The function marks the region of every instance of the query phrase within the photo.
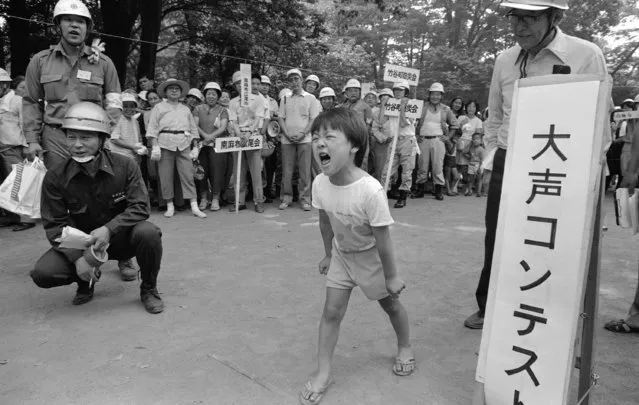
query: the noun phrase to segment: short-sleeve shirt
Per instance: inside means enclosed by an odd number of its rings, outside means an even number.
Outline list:
[[[306,129],[309,123],[311,122],[319,115],[321,106],[313,95],[307,92],[303,91],[299,94],[293,94],[285,97],[280,101],[279,117],[283,119],[288,133],[291,134],[296,134]],[[311,143],[311,134],[309,133],[298,143]],[[290,144],[291,142],[283,135],[281,139],[282,144]]]
[[[125,116],[121,116],[111,134],[111,140],[117,139],[125,141],[132,144],[141,143],[140,125],[136,118],[126,118]],[[136,156],[135,152],[125,148],[118,146],[111,142],[110,141],[109,147],[111,151],[117,153],[132,157]]]
[[[248,128],[255,125],[260,128],[264,119],[269,117],[269,104],[267,99],[260,94],[249,94],[249,107],[242,107],[240,101],[240,96],[233,98],[230,102],[228,112],[230,121],[234,123],[241,129]]]
[[[198,127],[208,134],[212,133],[218,129],[221,124],[221,120],[226,119],[228,120],[229,116],[227,109],[217,104],[216,106],[212,107],[206,104],[202,104],[195,107],[193,114],[198,120]]]
[[[7,94],[0,99],[0,145],[11,146],[26,146],[26,140],[22,128],[22,97],[16,95],[14,91],[10,90]]]
[[[182,151],[189,147],[192,139],[199,137],[199,133],[193,116],[188,107],[181,103],[173,104],[163,100],[152,108],[146,135],[147,138],[157,138],[159,146],[163,149],[174,151],[178,150]]]
[[[350,253],[364,251],[374,247],[376,243],[372,227],[390,226],[394,222],[391,216],[386,195],[382,186],[377,180],[369,175],[366,175],[352,183],[344,186],[338,186],[331,183],[329,177],[321,173],[315,179],[312,186],[312,203],[314,207],[325,211],[329,218],[334,235],[334,243],[341,252]]]

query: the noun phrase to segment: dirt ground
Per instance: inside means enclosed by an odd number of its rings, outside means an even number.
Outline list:
[[[91,303],[77,307],[70,305],[75,286],[43,290],[33,284],[27,274],[48,245],[41,227],[17,234],[0,229],[0,405],[61,404],[168,404],[273,405],[296,404],[298,391],[314,367],[318,323],[324,299],[324,280],[316,270],[323,253],[316,212],[305,213],[296,206],[282,212],[270,204],[263,216],[248,210],[237,216],[221,210],[202,221],[183,211],[170,220],[154,212],[152,219],[164,232],[164,258],[158,284],[167,308],[162,315],[147,315],[139,301],[138,282],[120,282],[115,261],[108,264]],[[396,221],[392,231],[400,271],[409,284],[401,298],[409,312],[413,345],[419,366],[411,377],[395,377],[390,370],[395,348],[393,331],[381,309],[356,290],[344,322],[334,361],[334,383],[322,404],[458,405],[470,403],[481,332],[463,328],[463,320],[476,309],[474,292],[483,258],[483,218],[485,199],[458,196],[439,203],[431,198],[410,201],[405,209],[391,211]],[[596,371],[601,377],[593,395],[594,404],[635,405],[639,396],[639,335],[615,335],[601,328],[606,321],[624,316],[637,285],[637,240],[615,225],[611,199],[606,200],[606,221],[611,229],[604,234],[603,262],[596,349]]]

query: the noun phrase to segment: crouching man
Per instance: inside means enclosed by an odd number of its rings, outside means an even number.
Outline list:
[[[157,276],[160,268],[162,253],[161,230],[146,220],[149,216],[148,195],[139,168],[133,159],[113,153],[103,148],[105,142],[110,135],[109,119],[105,111],[97,105],[89,102],[81,102],[70,107],[65,116],[62,125],[71,157],[47,172],[42,187],[41,214],[47,237],[53,247],[40,258],[31,274],[32,279],[40,288],[49,288],[78,283],[78,289],[72,304],[79,305],[92,301],[95,284],[99,278],[99,266],[109,258],[122,261],[136,257],[141,270],[141,300],[148,312],[159,313],[163,311],[163,303],[156,288]],[[57,241],[66,225],[92,235],[91,245],[84,250],[60,248]]]

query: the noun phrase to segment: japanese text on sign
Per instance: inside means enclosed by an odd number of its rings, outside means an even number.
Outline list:
[[[423,106],[423,100],[418,100],[414,99],[409,101],[405,107],[405,117],[410,118],[414,118],[416,119],[421,117]],[[385,115],[387,116],[398,117],[400,114],[401,104],[401,100],[392,98],[387,101],[385,108]]]
[[[419,69],[408,68],[396,65],[387,64],[385,68],[384,75],[384,81],[392,82],[396,82],[400,80],[405,80],[412,86],[418,86],[420,72]]]
[[[614,121],[618,122],[624,120],[635,119],[639,119],[639,111],[622,111],[614,113],[613,117]]]
[[[252,90],[251,87],[251,64],[240,64],[241,89],[240,93],[240,105],[244,107],[249,107],[249,96]]]
[[[263,137],[260,135],[255,135],[247,138],[234,137],[216,138],[214,150],[218,153],[234,152],[238,151],[262,149],[263,145]]]
[[[592,224],[595,196],[593,191],[602,167],[591,162],[601,162],[603,128],[597,130],[596,123],[608,122],[597,118],[605,108],[605,98],[599,95],[601,81],[572,78],[559,78],[553,86],[531,85],[547,78],[521,79],[515,94],[503,186],[488,305],[477,373],[478,381],[484,382],[486,404],[566,403],[573,364],[573,355],[588,258],[589,228]],[[572,100],[582,100],[567,110],[564,106]],[[578,120],[585,112],[589,119]]]

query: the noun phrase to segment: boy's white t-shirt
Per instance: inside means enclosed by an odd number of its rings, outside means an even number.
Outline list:
[[[363,251],[375,247],[375,239],[371,227],[389,226],[394,222],[391,216],[386,195],[382,186],[376,179],[367,174],[360,179],[350,184],[343,186],[338,186],[331,183],[328,176],[321,173],[315,179],[312,186],[312,204],[315,208],[324,210],[329,217],[334,234],[334,242],[340,251],[347,253]]]

